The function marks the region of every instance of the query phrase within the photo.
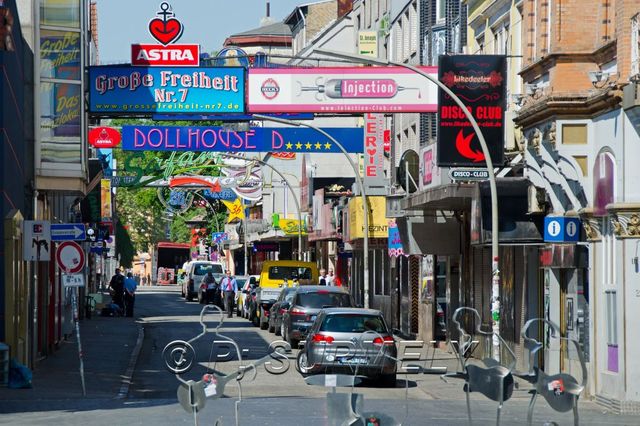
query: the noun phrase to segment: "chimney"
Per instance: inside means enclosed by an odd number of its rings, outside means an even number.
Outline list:
[[[260,26],[264,26],[269,25],[274,23],[274,21],[270,16],[270,1],[268,0],[266,2],[266,16],[260,19]]]
[[[266,17],[267,19],[270,18],[270,2],[271,1],[267,0],[266,5]]]

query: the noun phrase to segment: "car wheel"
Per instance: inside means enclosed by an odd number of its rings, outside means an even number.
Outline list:
[[[299,341],[295,339],[289,338],[289,342],[293,350],[294,349],[298,349],[298,347]]]
[[[269,319],[268,326],[268,331],[271,333],[275,333],[275,329],[276,329],[271,320],[272,319]]]
[[[285,341],[287,341],[286,332],[284,324],[284,322],[282,322],[280,326],[280,334]]]
[[[300,351],[297,356],[296,361],[296,368],[299,373],[304,376],[310,375],[311,369],[308,364],[308,359],[306,351]]]
[[[260,329],[262,330],[266,330],[268,327],[268,320],[266,321],[264,321],[265,316],[264,312],[265,311],[261,309],[260,324]]]
[[[254,326],[258,326],[260,325],[259,322],[260,319],[257,316],[255,312],[254,312],[251,318],[251,321]]]
[[[378,382],[382,387],[391,388],[395,388],[396,386],[397,379],[395,373],[391,374],[385,375],[383,375],[379,377]]]
[[[282,331],[282,326],[278,327],[276,322],[274,320],[274,333],[276,336],[280,336]]]

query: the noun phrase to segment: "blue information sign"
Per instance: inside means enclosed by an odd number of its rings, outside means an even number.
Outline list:
[[[89,68],[89,112],[99,114],[124,113],[133,114],[153,114],[157,113],[190,114],[207,113],[205,114],[244,113],[245,87],[245,69],[241,67],[208,68],[204,67],[180,67],[146,68],[126,66],[98,66]]]
[[[85,224],[81,223],[54,224],[52,223],[50,227],[52,241],[82,241],[86,240],[86,229]]]
[[[248,131],[234,131],[221,127],[161,126],[122,126],[122,150],[164,151],[203,151],[226,152],[294,152],[337,153],[341,152],[336,144],[315,130],[308,128],[271,128],[259,127],[253,128]],[[342,144],[346,151],[350,153],[363,153],[363,128],[324,128],[326,132]]]
[[[544,242],[555,242],[560,243],[564,242],[571,243],[575,243],[579,241],[580,237],[580,231],[581,223],[579,218],[559,216],[546,216],[544,222]]]

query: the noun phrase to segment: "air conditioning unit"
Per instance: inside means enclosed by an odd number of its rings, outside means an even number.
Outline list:
[[[640,89],[639,87],[640,83],[637,81],[632,81],[623,88],[624,93],[623,98],[623,106],[624,110],[640,106]]]
[[[545,209],[545,198],[544,191],[540,189],[533,185],[529,185],[528,190],[528,213],[533,214],[544,213]]]

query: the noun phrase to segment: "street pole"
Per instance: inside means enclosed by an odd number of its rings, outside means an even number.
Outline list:
[[[363,277],[364,283],[363,287],[364,299],[364,308],[369,308],[369,227],[368,220],[369,210],[365,192],[364,185],[357,166],[346,151],[342,144],[322,129],[311,124],[257,114],[253,114],[253,118],[286,124],[298,127],[306,127],[314,130],[323,135],[334,143],[346,157],[354,172],[355,178],[360,191],[362,200],[364,215],[363,226],[364,224],[363,241],[363,246],[364,250],[363,257]]]
[[[302,240],[302,225],[301,210],[298,198],[297,198],[293,187],[284,175],[273,166],[265,161],[255,158],[246,158],[242,156],[229,153],[225,153],[224,156],[236,159],[243,160],[247,162],[252,162],[254,161],[260,163],[261,165],[269,167],[273,171],[284,181],[292,195],[294,200],[297,212],[299,226],[298,227],[298,260],[302,260],[303,251]],[[246,233],[245,235],[245,247],[246,245]],[[246,225],[245,227],[245,233],[246,231]]]
[[[314,48],[314,52],[328,56],[350,60],[356,62],[386,66],[390,65],[402,67],[410,70],[424,77],[435,84],[452,98],[461,109],[471,124],[479,140],[483,154],[484,154],[489,176],[491,204],[492,234],[492,295],[491,302],[493,341],[493,358],[499,361],[500,357],[499,337],[500,333],[500,300],[499,296],[500,286],[498,230],[498,205],[497,188],[493,164],[488,147],[479,126],[471,113],[460,99],[442,82],[413,65],[340,52]]]

